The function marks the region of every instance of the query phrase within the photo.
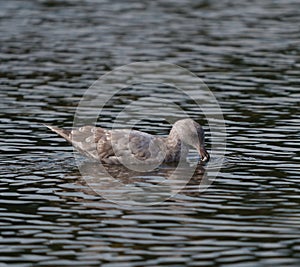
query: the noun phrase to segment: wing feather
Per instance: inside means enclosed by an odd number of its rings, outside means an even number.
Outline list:
[[[85,126],[71,130],[71,131],[50,126],[47,127],[61,136],[73,145],[75,149],[79,151],[82,154],[93,160],[99,160],[105,163],[112,164],[118,164],[125,160],[128,162],[145,161],[156,158],[159,153],[159,146],[153,145],[156,141],[161,141],[161,139],[146,133],[134,130],[106,130],[99,127]]]

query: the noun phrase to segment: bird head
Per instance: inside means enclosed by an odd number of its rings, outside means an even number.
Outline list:
[[[173,129],[177,134],[180,139],[183,143],[196,149],[201,157],[201,161],[205,162],[209,161],[210,157],[210,156],[205,147],[205,133],[203,129],[200,124],[191,119],[183,119],[178,121],[173,125]]]

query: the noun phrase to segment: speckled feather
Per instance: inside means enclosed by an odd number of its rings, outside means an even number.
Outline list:
[[[133,164],[161,162],[174,162],[179,161],[181,157],[186,157],[188,150],[188,146],[192,146],[198,150],[203,160],[206,161],[209,159],[209,155],[206,151],[204,144],[204,132],[201,126],[197,123],[190,119],[176,121],[168,137],[154,136],[140,131],[123,129],[117,130],[107,130],[99,127],[85,126],[71,130],[62,129],[46,125],[50,129],[64,138],[69,142],[82,154],[91,159],[103,162],[109,164],[119,164],[125,162]],[[194,135],[197,134],[191,142],[189,135]]]

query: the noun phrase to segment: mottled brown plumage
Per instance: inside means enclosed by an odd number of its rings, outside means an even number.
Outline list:
[[[205,148],[204,141],[204,132],[201,126],[191,119],[184,119],[176,122],[171,129],[169,136],[165,137],[149,135],[150,134],[134,130],[108,130],[98,127],[88,126],[84,126],[70,131],[50,126],[46,126],[64,138],[69,142],[81,153],[91,159],[103,162],[109,164],[152,164],[166,162],[177,162],[182,159],[186,158],[190,146],[198,150],[202,161],[209,161],[209,155]]]

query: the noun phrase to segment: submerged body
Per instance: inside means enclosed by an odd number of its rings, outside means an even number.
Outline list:
[[[136,130],[108,130],[103,128],[90,126],[84,126],[70,131],[49,126],[46,126],[61,136],[69,142],[82,154],[94,160],[109,164],[121,164],[125,162],[132,164],[148,164],[168,162],[177,162],[186,158],[190,146],[197,149],[202,161],[209,161],[209,155],[205,148],[204,141],[204,131],[200,125],[191,119],[184,119],[176,122],[171,129],[170,134],[166,137],[156,136]]]

